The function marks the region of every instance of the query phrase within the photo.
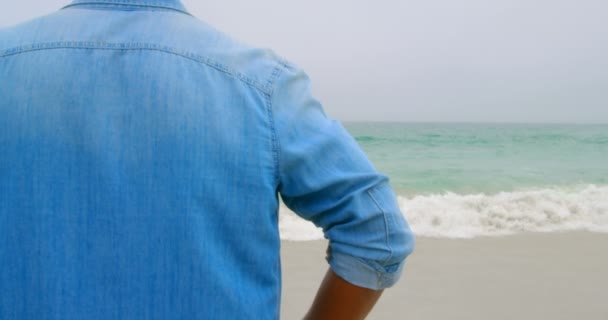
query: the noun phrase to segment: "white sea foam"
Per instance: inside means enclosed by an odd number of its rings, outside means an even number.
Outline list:
[[[281,239],[298,241],[302,241],[323,239],[323,233],[321,229],[316,227],[313,223],[304,220],[287,208],[281,205],[279,217],[279,228]]]
[[[595,232],[608,232],[608,186],[586,185],[580,187],[527,190],[511,192],[502,192],[490,195],[484,194],[476,194],[462,195],[448,192],[443,194],[421,195],[409,197],[403,196],[398,197],[399,204],[415,235],[445,238],[469,238],[481,236],[495,236],[526,232],[549,232],[581,230]],[[282,239],[291,240],[314,240],[323,238],[322,231],[309,222],[303,220],[287,209],[282,207],[280,214],[280,230]]]

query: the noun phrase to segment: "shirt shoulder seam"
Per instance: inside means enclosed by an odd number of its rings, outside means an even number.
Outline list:
[[[281,151],[280,142],[278,136],[276,132],[275,117],[272,100],[275,89],[274,87],[277,79],[279,78],[282,72],[285,67],[285,62],[281,59],[279,59],[279,64],[275,67],[266,84],[268,91],[266,95],[267,112],[271,136],[273,158],[275,170],[274,175],[275,183],[277,186],[280,182],[280,170],[281,172],[280,163]]]

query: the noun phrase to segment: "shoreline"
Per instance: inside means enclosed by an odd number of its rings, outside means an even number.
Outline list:
[[[401,280],[393,287],[386,290],[368,319],[520,319],[549,319],[554,320],[580,318],[588,320],[608,320],[608,304],[605,299],[608,288],[608,233],[561,232],[556,233],[526,233],[496,237],[481,237],[470,239],[449,239],[418,237],[414,253],[408,258]],[[305,314],[328,267],[324,259],[327,240],[307,241],[284,241],[281,249],[283,276],[281,319],[300,319]]]

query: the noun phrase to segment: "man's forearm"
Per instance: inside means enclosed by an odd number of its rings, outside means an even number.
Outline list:
[[[339,277],[330,269],[329,269],[321,285],[310,310],[304,320],[322,320],[326,319],[337,320],[351,320],[364,319],[372,309],[382,293],[382,290],[373,290],[353,285]]]

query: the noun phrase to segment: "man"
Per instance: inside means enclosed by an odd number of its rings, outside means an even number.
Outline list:
[[[236,41],[191,16],[178,0],[76,0],[55,13],[0,31],[0,319],[274,319],[279,317],[280,283],[279,235],[277,226],[278,194],[293,211],[321,227],[329,240],[328,259],[330,268],[307,317],[311,319],[358,319],[366,316],[384,289],[396,283],[414,241],[385,176],[376,172],[356,143],[339,123],[326,117],[319,102],[311,96],[309,79],[301,69],[270,51],[249,47]]]

